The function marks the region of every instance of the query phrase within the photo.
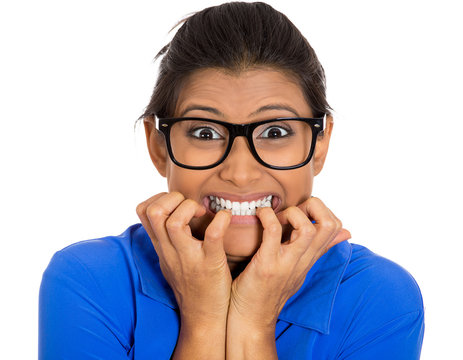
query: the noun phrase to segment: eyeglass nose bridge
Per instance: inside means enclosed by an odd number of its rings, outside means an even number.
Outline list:
[[[240,136],[248,137],[248,135],[250,128],[250,124],[232,124],[232,125],[230,133],[231,138],[234,140],[235,137]]]
[[[251,126],[253,124],[231,124],[231,126],[229,129],[229,151],[232,148],[235,138],[240,136],[245,137],[248,143],[251,148],[253,147],[252,141],[251,134],[253,130]],[[251,154],[252,152],[255,158],[255,154],[251,151]],[[227,150],[227,154],[228,156],[228,152]]]
[[[245,137],[246,141],[248,145],[248,149],[254,159],[259,163],[263,165],[267,166],[263,161],[257,154],[256,150],[253,143],[252,136],[253,130],[254,132],[255,125],[251,123],[252,124],[230,124],[228,128],[229,132],[229,143],[223,158],[222,161],[225,161],[226,158],[228,158],[234,143],[236,137]]]

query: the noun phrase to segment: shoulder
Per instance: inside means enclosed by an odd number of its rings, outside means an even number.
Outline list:
[[[95,269],[103,270],[109,267],[114,268],[115,265],[123,264],[127,266],[131,264],[131,244],[133,231],[141,225],[135,224],[126,229],[121,235],[114,235],[81,241],[70,245],[56,252],[52,258],[46,271],[52,270],[55,267],[70,265],[86,268],[90,270]],[[119,269],[122,267],[116,267]]]
[[[363,246],[355,244],[349,244],[351,248],[351,255],[337,291],[331,317],[329,343],[336,358],[375,359],[418,359],[424,334],[424,308],[420,288],[411,274],[401,266],[396,263],[377,254]]]
[[[375,253],[363,246],[351,243],[352,254],[338,289],[334,306],[332,328],[339,337],[350,343],[355,339],[368,339],[372,336],[376,336],[380,339],[388,334],[392,336],[415,333],[416,339],[420,337],[424,328],[424,309],[422,296],[419,286],[411,274],[400,265]]]
[[[394,262],[375,253],[363,246],[355,244],[351,244],[352,250],[352,255],[341,283],[351,286],[358,291],[362,298],[369,297],[374,297],[376,305],[379,309],[382,306],[393,311],[398,315],[410,312],[423,310],[423,302],[421,292],[417,283],[413,277],[406,269]]]
[[[96,297],[102,297],[107,301],[116,297],[132,293],[132,289],[137,278],[131,251],[132,232],[140,225],[136,224],[131,226],[121,234],[116,236],[109,236],[81,241],[68,246],[55,253],[43,274],[42,287],[64,288],[73,287],[75,291],[87,292]]]
[[[133,343],[133,331],[136,322],[135,301],[138,278],[132,257],[131,245],[133,238],[133,232],[140,226],[137,224],[130,227],[123,233],[117,236],[108,236],[79,242],[66,247],[55,253],[43,275],[39,295],[39,348],[40,358],[62,358],[64,354],[73,354],[73,358],[85,358],[92,354],[96,358],[121,358],[129,352]]]

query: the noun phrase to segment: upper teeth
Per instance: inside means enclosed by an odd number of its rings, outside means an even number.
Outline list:
[[[273,195],[269,195],[256,201],[244,202],[240,202],[232,201],[215,196],[209,196],[210,200],[210,209],[215,212],[222,210],[227,209],[231,210],[232,215],[256,215],[256,207],[271,207]]]

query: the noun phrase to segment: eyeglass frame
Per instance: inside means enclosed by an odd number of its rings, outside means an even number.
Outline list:
[[[158,130],[164,135],[169,156],[176,165],[183,168],[194,170],[205,170],[213,168],[222,163],[227,157],[233,145],[235,138],[239,136],[243,136],[247,138],[251,153],[258,163],[268,168],[276,170],[290,170],[299,168],[310,162],[314,152],[318,135],[325,129],[326,121],[326,113],[323,117],[317,118],[295,117],[283,117],[248,123],[240,124],[235,124],[213,119],[194,117],[168,118],[158,118]],[[257,127],[266,123],[287,120],[298,120],[309,124],[312,130],[312,141],[309,153],[305,161],[299,164],[285,167],[271,165],[263,161],[258,154],[255,148],[252,136],[253,132]],[[180,163],[176,160],[172,150],[170,139],[170,133],[171,125],[185,120],[194,120],[205,121],[221,125],[227,129],[229,134],[228,144],[223,156],[217,161],[211,165],[205,166],[192,166]]]

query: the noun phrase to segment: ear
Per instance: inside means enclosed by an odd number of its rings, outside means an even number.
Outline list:
[[[323,168],[327,154],[332,131],[334,122],[332,115],[327,115],[326,120],[326,124],[323,133],[318,135],[317,140],[313,161],[313,165],[314,175],[315,176],[319,174]]]
[[[162,133],[155,128],[155,122],[153,117],[146,117],[144,121],[145,132],[148,149],[150,157],[157,170],[161,176],[166,177],[167,154],[167,150],[164,137]]]

